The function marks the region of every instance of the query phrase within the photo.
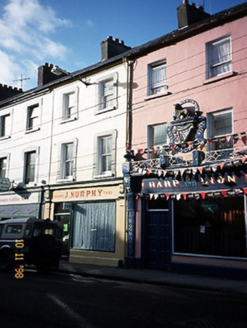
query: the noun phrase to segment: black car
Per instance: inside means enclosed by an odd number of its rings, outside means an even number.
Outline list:
[[[0,270],[6,270],[19,264],[26,265],[34,265],[40,270],[48,270],[52,267],[59,268],[59,261],[61,257],[63,241],[63,224],[57,221],[53,221],[31,218],[24,218],[22,219],[11,219],[0,222]]]

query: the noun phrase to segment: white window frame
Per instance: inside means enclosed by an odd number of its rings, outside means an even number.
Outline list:
[[[98,106],[96,114],[102,113],[111,110],[117,109],[118,107],[118,74],[114,73],[98,81]],[[111,100],[110,104],[107,104],[105,97],[106,99],[106,97],[104,93],[105,85],[109,83],[111,86],[111,91],[112,91],[111,95]]]
[[[233,112],[232,108],[228,108],[228,109],[221,110],[213,112],[207,114],[207,127],[208,125],[207,131],[208,129],[207,133],[208,139],[212,139],[215,138],[219,139],[226,136],[226,135],[230,135],[234,134],[233,127]],[[223,115],[226,114],[231,114],[231,121],[232,119],[231,126],[231,131],[230,131],[226,134],[214,134],[214,117]],[[222,148],[218,147],[217,146],[215,142],[209,143],[208,144],[208,150],[219,150],[228,148],[232,148],[233,145],[228,145],[233,142],[232,141],[231,139],[230,143],[226,141],[224,142],[226,143],[222,144]]]
[[[38,147],[29,147],[23,151],[23,181],[25,185],[32,186],[36,185],[38,180],[39,166],[39,162],[40,148]],[[27,180],[27,155],[31,153],[35,153],[35,164],[34,181],[26,182]]]
[[[63,141],[59,143],[59,150],[58,169],[58,173],[57,180],[58,182],[75,181],[76,177],[76,161],[77,149],[78,139],[71,139],[69,140]],[[68,161],[66,157],[66,147],[69,143],[73,145],[73,158],[69,160],[72,164],[72,174],[68,176],[65,175],[66,171],[66,164]]]
[[[207,43],[206,44],[206,79],[216,78],[217,77],[222,75],[231,73],[232,71],[232,47],[231,36],[227,35]],[[219,45],[226,42],[229,42],[229,52],[228,56],[225,60],[216,62],[212,57],[212,49],[216,48]],[[216,69],[224,66],[225,65],[229,65],[229,69],[225,70],[221,72],[217,73]]]
[[[10,138],[11,134],[11,131],[12,119],[10,111],[6,112],[0,116],[0,139],[6,139]],[[6,122],[6,118],[8,118],[8,125]]]
[[[79,89],[78,87],[74,87],[67,90],[62,95],[61,104],[62,102],[62,118],[61,123],[64,123],[73,121],[78,119],[78,111],[79,105],[78,107],[79,101]],[[74,95],[74,104],[70,104],[69,101],[71,95]],[[69,114],[68,116],[68,112],[70,112]]]
[[[41,112],[41,107],[39,102],[28,106],[27,108],[27,112],[26,129],[26,133],[28,133],[40,130]],[[30,123],[34,121],[34,124],[32,123],[33,124]]]
[[[10,154],[8,153],[0,153],[0,161],[6,159],[5,175],[5,177],[8,177],[9,175],[9,168],[10,158]]]
[[[148,82],[147,95],[152,96],[154,96],[158,94],[167,93],[167,65],[166,60],[161,60],[159,61],[158,61],[148,64]],[[153,79],[154,72],[159,69],[160,69],[163,68],[165,69],[165,79],[163,80],[154,82]],[[161,91],[158,91],[158,89],[161,89]]]
[[[150,125],[148,125],[148,147],[150,148],[160,146],[166,145],[168,144],[168,140],[167,131],[166,134],[166,142],[162,143],[154,143],[154,137],[155,127],[162,127],[162,125],[165,130],[167,129],[167,123],[163,122],[163,123],[154,124]]]
[[[117,131],[115,130],[111,130],[101,134],[97,134],[95,137],[94,165],[93,166],[94,169],[93,176],[96,179],[100,178],[104,178],[116,176],[116,155]],[[106,171],[102,171],[102,149],[101,145],[102,143],[102,139],[107,137],[111,137],[111,169]]]

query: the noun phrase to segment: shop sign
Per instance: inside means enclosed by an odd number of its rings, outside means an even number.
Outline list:
[[[53,201],[56,202],[68,202],[82,200],[91,200],[104,199],[108,199],[117,198],[119,195],[119,186],[115,186],[113,187],[107,187],[91,188],[87,188],[64,190],[57,190],[53,192]]]
[[[10,186],[10,180],[7,178],[0,178],[0,191],[5,191],[9,190]]]
[[[166,192],[174,192],[172,193],[181,192],[195,192],[200,191],[206,188],[207,191],[235,187],[241,188],[246,187],[247,181],[247,175],[245,172],[242,176],[238,176],[233,174],[231,175],[226,174],[226,175],[217,177],[213,176],[210,177],[206,176],[202,177],[198,177],[198,179],[193,178],[189,179],[188,177],[179,179],[173,178],[172,177],[163,179],[144,179],[142,182],[142,193],[150,193],[161,192],[162,190]]]
[[[40,201],[40,192],[34,192],[32,193],[28,192],[24,192],[19,194],[15,193],[0,195],[0,205],[20,204],[24,204],[39,203]]]

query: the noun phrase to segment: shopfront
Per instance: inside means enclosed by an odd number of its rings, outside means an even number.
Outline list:
[[[10,190],[0,193],[0,220],[4,220],[12,218],[22,218],[26,217],[41,218],[42,216],[42,203],[41,205],[42,197],[42,191],[39,189],[24,189],[22,190]]]
[[[193,168],[186,173],[182,170],[176,170],[176,177],[173,171],[167,172],[163,171],[161,176],[155,175],[155,171],[149,176],[138,177],[140,191],[135,195],[136,203],[136,234],[135,253],[142,267],[157,269],[170,269],[193,272],[197,269],[206,272],[224,272],[224,270],[247,270],[247,222],[246,213],[247,175],[246,171],[247,166],[244,162],[236,166],[232,165],[226,169],[218,167],[217,172],[209,174],[197,168]],[[134,175],[131,180],[136,180]]]
[[[175,105],[173,120],[168,124],[167,131],[170,141],[170,145],[160,146],[158,155],[157,148],[133,151],[128,163],[123,164],[123,171],[128,203],[128,224],[130,228],[128,236],[128,263],[133,266],[156,269],[167,269],[185,272],[223,273],[237,271],[247,274],[247,221],[246,206],[247,184],[247,156],[246,145],[238,148],[226,148],[229,141],[243,140],[244,133],[224,136],[219,139],[204,139],[203,133],[206,127],[206,118],[201,115],[198,104],[193,100],[187,99]],[[205,146],[207,142],[221,144],[221,149],[207,151]],[[132,161],[134,154],[141,154],[143,161]],[[191,105],[195,106],[191,113]]]
[[[122,184],[113,183],[112,185],[87,186],[83,187],[61,189],[52,191],[52,201],[54,212],[54,219],[58,220],[63,222],[69,250],[69,262],[81,263],[116,266],[120,266],[124,262],[125,252],[125,219],[123,189]]]

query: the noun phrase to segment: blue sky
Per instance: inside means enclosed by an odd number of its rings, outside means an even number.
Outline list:
[[[61,67],[70,72],[89,66],[100,61],[101,55],[100,44],[109,35],[124,41],[126,45],[133,47],[137,46],[156,38],[173,30],[177,29],[177,7],[182,4],[182,0],[90,0],[0,0],[0,83],[20,87],[20,81],[12,82],[22,77],[30,79],[23,81],[23,89],[27,90],[37,85],[37,68],[47,62]],[[211,14],[218,12],[244,2],[240,0],[190,0],[189,4],[193,2],[198,6],[204,3],[205,11]]]

